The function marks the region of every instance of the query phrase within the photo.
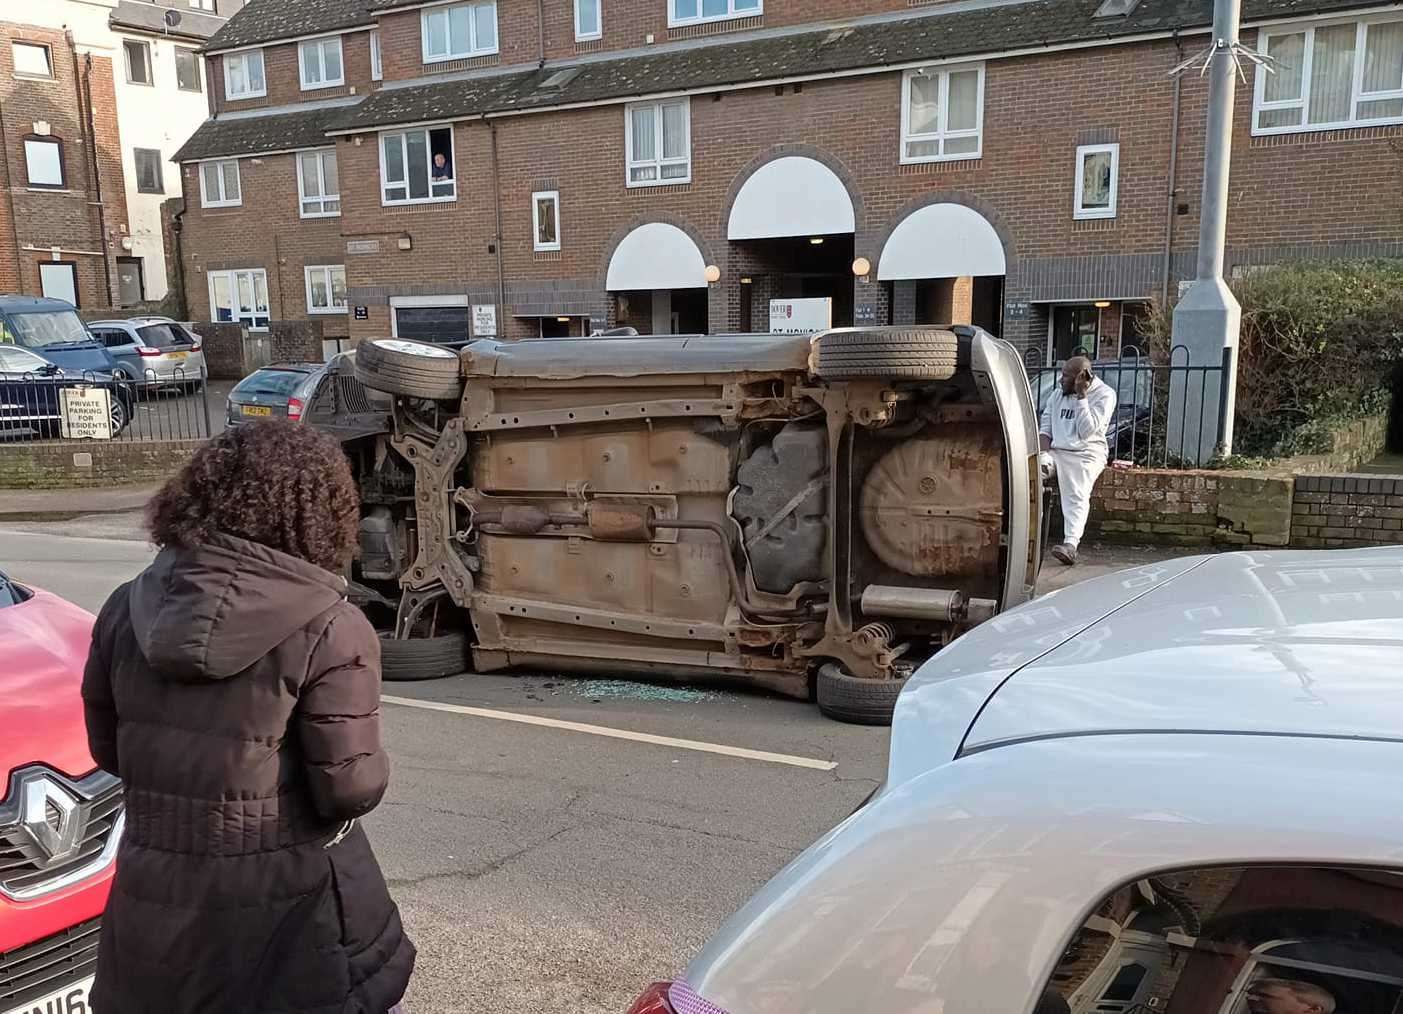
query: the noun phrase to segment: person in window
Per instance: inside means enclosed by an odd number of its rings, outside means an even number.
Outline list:
[[[1247,990],[1247,1003],[1249,1014],[1334,1014],[1336,1007],[1335,997],[1325,989],[1315,984],[1301,981],[1277,978],[1263,978],[1252,983]]]
[[[433,183],[452,181],[452,169],[445,154],[440,152],[433,156],[432,177]]]
[[[1057,476],[1064,523],[1063,542],[1052,549],[1053,556],[1065,565],[1072,566],[1077,562],[1079,544],[1089,515],[1092,490],[1109,458],[1107,431],[1118,401],[1115,390],[1094,376],[1090,360],[1079,356],[1068,360],[1063,369],[1059,386],[1049,396],[1040,425],[1041,460],[1044,476]]]

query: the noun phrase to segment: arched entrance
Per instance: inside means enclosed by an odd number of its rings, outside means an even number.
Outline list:
[[[1003,242],[991,223],[975,209],[955,202],[936,202],[914,210],[895,226],[882,249],[877,270],[878,281],[888,285],[894,324],[975,324],[998,336],[1002,329],[1003,284],[1008,265]]]
[[[637,226],[618,243],[608,265],[605,287],[615,301],[616,320],[619,325],[635,327],[641,334],[703,334],[708,332],[708,300],[705,258],[694,240],[678,226],[660,221]]]
[[[831,319],[833,326],[847,326],[853,323],[853,280],[851,272],[857,216],[849,190],[835,170],[817,158],[800,155],[785,155],[763,163],[746,177],[731,205],[727,225],[733,275],[740,286],[740,331],[767,330],[770,299],[818,299],[831,301]]]

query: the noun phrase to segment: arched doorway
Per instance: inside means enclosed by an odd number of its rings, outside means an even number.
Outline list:
[[[705,334],[708,330],[708,299],[705,258],[694,240],[677,226],[660,221],[638,226],[623,237],[612,254],[606,274],[606,288],[615,302],[615,314],[618,325],[635,327],[641,334]]]
[[[893,324],[975,324],[998,336],[1002,330],[1003,283],[1008,268],[1004,245],[993,225],[975,209],[952,201],[927,204],[911,212],[892,230],[879,257],[877,280],[890,286]]]

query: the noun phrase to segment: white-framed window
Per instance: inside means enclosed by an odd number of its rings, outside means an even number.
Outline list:
[[[343,314],[347,312],[346,273],[344,265],[319,265],[304,267],[305,274],[307,309],[309,314]]]
[[[1259,66],[1256,75],[1253,109],[1253,133],[1259,135],[1344,128],[1403,122],[1403,17],[1392,15],[1323,24],[1278,26],[1260,30],[1257,50],[1273,58],[1272,74]]]
[[[1116,217],[1118,186],[1119,144],[1080,145],[1077,150],[1074,209],[1074,219],[1107,219]]]
[[[149,43],[143,40],[124,40],[123,46],[126,70],[126,79],[128,83],[151,86],[154,82],[150,47]]]
[[[197,51],[176,46],[175,51],[176,70],[178,89],[185,91],[202,92],[201,57]]]
[[[602,39],[602,0],[574,0],[574,29],[576,41],[590,41]]]
[[[51,136],[29,137],[24,140],[24,150],[27,182],[30,187],[53,189],[63,189],[66,185],[62,144],[58,139]]]
[[[332,36],[326,38],[302,41],[298,48],[300,86],[303,91],[339,86],[344,84],[344,73],[341,36]]]
[[[901,118],[902,144],[900,161],[906,164],[979,158],[982,152],[982,130],[984,66],[979,64],[908,71],[903,77]]]
[[[385,205],[450,201],[456,198],[453,134],[451,127],[444,126],[383,133],[380,137],[382,201]]]
[[[43,44],[14,41],[12,45],[13,72],[17,76],[39,78],[53,78],[51,53],[49,47]]]
[[[684,184],[691,180],[690,137],[690,106],[688,98],[635,104],[626,107],[627,185],[631,187]]]
[[[226,54],[223,59],[226,98],[230,100],[247,99],[266,96],[266,82],[262,49],[253,49],[241,52]]]
[[[560,200],[558,191],[534,192],[532,198],[533,220],[533,249],[538,252],[560,251],[561,245],[559,210]]]
[[[337,157],[334,147],[299,153],[297,157],[297,170],[299,194],[299,212],[301,218],[333,217],[341,214]]]
[[[498,50],[497,7],[496,0],[481,0],[477,2],[425,9],[421,14],[421,27],[423,62],[427,64],[496,54]]]
[[[381,50],[381,34],[377,28],[369,33],[371,77],[372,81],[379,81],[383,79],[383,74]]]
[[[241,323],[252,330],[267,330],[270,320],[267,279],[265,269],[244,269],[207,272],[212,322]]]
[[[238,160],[234,159],[203,162],[200,166],[202,207],[209,208],[241,206],[241,190]]]
[[[763,13],[763,0],[669,0],[669,27],[679,27],[700,23],[756,16]]]

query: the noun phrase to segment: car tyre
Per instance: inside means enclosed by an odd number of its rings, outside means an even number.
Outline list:
[[[878,680],[857,678],[849,674],[838,665],[830,663],[819,668],[816,683],[816,696],[819,709],[826,717],[845,723],[878,726],[887,726],[891,724],[897,700],[907,680],[903,679]]]
[[[465,673],[470,670],[468,637],[463,632],[430,638],[396,639],[383,632],[380,636],[382,660],[382,678],[388,682],[408,682],[432,680]]]
[[[959,358],[959,338],[954,332],[929,328],[892,328],[837,330],[824,333],[817,339],[814,366],[814,375],[827,380],[850,380],[874,378],[921,380],[948,380],[957,373]]]
[[[381,338],[362,341],[356,348],[356,376],[366,387],[389,394],[442,401],[454,401],[461,397],[464,387],[458,355],[452,350],[429,344],[392,338]]]
[[[112,437],[117,436],[123,432],[131,422],[131,413],[124,399],[115,392],[111,392],[110,397],[110,416]]]

